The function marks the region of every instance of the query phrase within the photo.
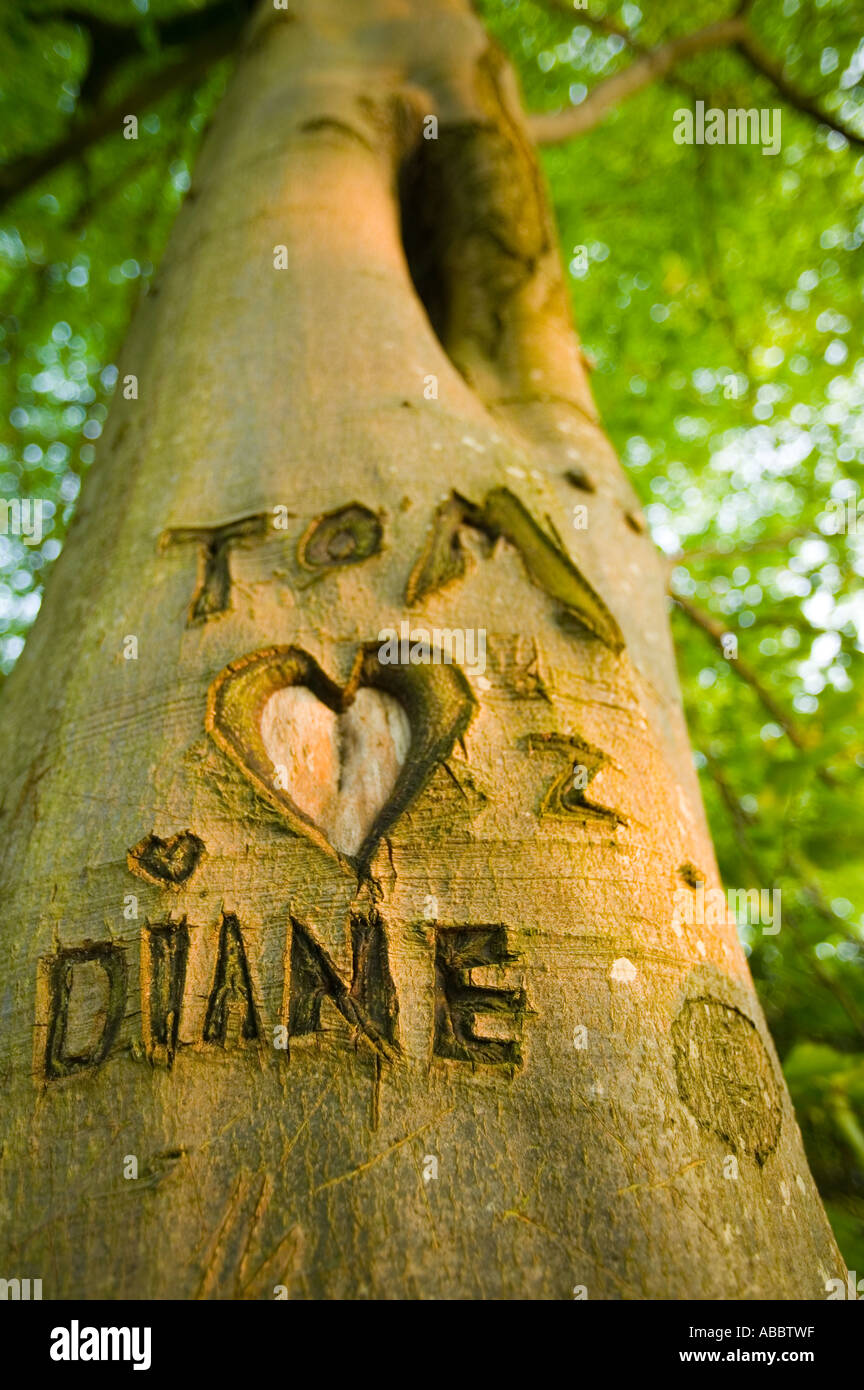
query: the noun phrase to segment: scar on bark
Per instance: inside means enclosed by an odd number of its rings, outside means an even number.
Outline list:
[[[322,116],[304,121],[299,127],[300,132],[304,134],[330,134],[348,138],[359,143],[367,150],[376,153],[375,147],[372,141],[347,121],[334,117]]]
[[[755,1024],[738,1009],[708,995],[687,1000],[672,1024],[671,1033],[678,1093],[701,1127],[710,1130],[729,1145],[752,1155],[761,1167],[777,1146],[782,1122],[781,1102],[772,1063]]]
[[[163,840],[153,833],[146,836],[137,844],[127,851],[127,865],[129,870],[146,881],[160,887],[180,888],[195,872],[205,851],[204,841],[189,830],[185,830]]]
[[[563,479],[575,489],[592,493],[596,493],[596,484],[580,465],[569,467],[562,475]],[[647,532],[647,522],[643,513],[638,507],[625,505],[623,509],[624,519],[629,528],[637,534],[641,535]]]
[[[517,548],[529,578],[583,627],[617,654],[624,648],[624,640],[617,622],[595,590],[566,553],[558,538],[545,532],[517,496],[504,487],[489,491],[481,507],[455,492],[437,508],[425,546],[407,581],[406,602],[412,604],[464,576],[472,560],[462,541],[461,530],[466,527],[484,534],[492,542],[502,537]]]
[[[159,549],[163,551],[174,545],[192,543],[198,545],[198,578],[188,612],[187,627],[204,623],[229,611],[232,605],[232,578],[230,564],[231,549],[236,544],[251,540],[262,540],[267,534],[272,520],[268,513],[261,513],[247,516],[216,526],[188,526],[168,529],[159,537]]]
[[[472,927],[435,927],[435,1028],[433,1049],[436,1056],[458,1061],[515,1067],[521,1064],[521,1037],[524,1015],[529,1011],[524,988],[477,986],[472,973],[482,967],[488,976],[490,969],[502,971],[519,959],[507,949],[506,927],[498,924]]]
[[[574,488],[591,493],[596,492],[596,484],[582,467],[571,466],[562,475],[567,482]]]
[[[688,887],[695,890],[706,881],[706,876],[701,869],[688,861],[679,867],[678,874]]]
[[[610,762],[608,755],[593,747],[577,735],[533,732],[519,741],[520,746],[529,753],[551,754],[566,761],[564,769],[545,786],[538,808],[539,816],[555,816],[568,818],[602,820],[616,827],[627,825],[627,819],[616,810],[598,805],[587,798],[586,789],[605,765]]]
[[[502,309],[532,278],[551,245],[541,203],[529,171],[530,156],[524,161],[515,160],[510,142],[492,123],[467,122],[441,127],[435,141],[422,142],[401,170],[400,193],[404,245],[411,276],[437,336],[463,374],[470,378],[474,352],[493,363],[503,355],[506,331]],[[507,175],[513,172],[520,187],[507,187]],[[528,197],[517,207],[520,193]]]
[[[298,543],[298,561],[304,568],[317,570],[335,568],[357,564],[380,552],[383,533],[381,519],[367,507],[354,502],[313,520]]]
[[[489,665],[492,672],[500,678],[504,698],[534,700],[542,700],[548,703],[552,702],[543,677],[539,651],[535,639],[521,634],[509,634],[490,638],[488,642]]]
[[[509,90],[506,61],[492,42],[476,64],[473,94],[476,113],[465,119],[442,123],[434,141],[418,139],[400,169],[399,184],[402,236],[408,270],[433,329],[456,367],[474,387],[491,398],[548,399],[548,393],[537,387],[537,331],[553,325],[570,332],[569,308],[554,232],[536,157],[513,113],[514,93]]]

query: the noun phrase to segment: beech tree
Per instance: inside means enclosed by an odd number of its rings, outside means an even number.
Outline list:
[[[183,58],[160,77],[178,87],[236,46],[236,66],[207,136],[157,277],[136,311],[99,450],[33,630],[3,692],[3,1273],[43,1280],[45,1298],[817,1298],[846,1271],[808,1168],[792,1105],[718,875],[681,706],[667,612],[668,562],[652,544],[638,499],[602,427],[573,325],[556,234],[532,140],[565,140],[692,54],[731,44],[809,118],[845,128],[793,89],[740,15],[634,58],[578,106],[525,119],[510,66],[466,0],[267,0],[248,18],[230,4],[185,19]],[[88,77],[95,112],[65,139],[81,148],[135,113],[135,100],[99,107],[99,64]],[[63,162],[63,141],[6,175],[10,198]],[[110,24],[101,51],[107,67],[127,52]]]

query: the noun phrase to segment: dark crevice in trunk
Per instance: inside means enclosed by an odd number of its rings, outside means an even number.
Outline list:
[[[450,304],[450,288],[445,268],[445,249],[443,242],[447,229],[441,173],[437,160],[430,157],[429,142],[423,140],[404,161],[399,172],[398,189],[403,246],[410,275],[416,291],[438,339],[446,350]]]
[[[458,370],[470,380],[481,362],[504,382],[511,372],[520,329],[520,298],[523,290],[538,274],[551,245],[536,173],[528,151],[499,122],[480,120],[439,127],[435,138],[421,139],[399,169],[399,198],[403,246],[411,278],[437,337]]]

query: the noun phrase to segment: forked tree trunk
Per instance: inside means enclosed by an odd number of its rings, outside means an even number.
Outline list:
[[[594,409],[570,323],[553,228],[508,71],[463,0],[297,0],[290,15],[266,5],[257,16],[175,230],[158,286],[142,303],[122,359],[121,378],[137,376],[138,399],[118,399],[41,615],[7,689],[3,714],[3,1277],[42,1278],[44,1297],[543,1298],[818,1297],[843,1267],[804,1159],[795,1118],[732,925],[686,921],[719,885],[681,714],[659,561]],[[406,621],[430,640],[385,645]]]

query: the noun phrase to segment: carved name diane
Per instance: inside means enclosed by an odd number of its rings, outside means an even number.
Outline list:
[[[181,1050],[235,1052],[245,1049],[289,1053],[290,1039],[334,1031],[324,1010],[335,1010],[347,1027],[342,1036],[381,1062],[393,1062],[401,1056],[398,1035],[399,1001],[390,970],[386,923],[373,908],[349,913],[348,932],[352,965],[350,977],[342,974],[308,925],[293,917],[289,918],[283,1000],[278,1016],[267,1018],[255,983],[242,926],[235,913],[222,913],[206,1003],[197,1038],[181,1040],[184,1011],[194,1004],[188,973],[191,934],[199,930],[184,918],[145,924],[141,937],[140,1000],[141,1044],[125,1044],[132,1053],[169,1070]],[[504,926],[451,926],[423,923],[431,934],[430,975],[434,975],[432,1052],[435,1057],[473,1064],[519,1066],[522,1023],[527,1006],[524,990],[510,987],[507,972],[517,959],[508,951]],[[37,1079],[48,1081],[88,1073],[122,1050],[120,1039],[123,1022],[135,1013],[126,945],[116,940],[62,948],[39,962]],[[499,970],[502,987],[473,984],[472,969]]]

